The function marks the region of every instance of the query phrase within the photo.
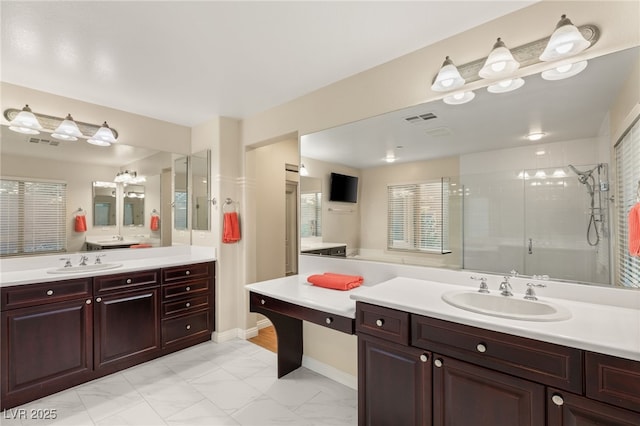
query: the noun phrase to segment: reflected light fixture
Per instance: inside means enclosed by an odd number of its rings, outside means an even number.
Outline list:
[[[120,183],[129,182],[133,177],[132,173],[136,173],[134,172],[130,172],[127,170],[120,172],[117,173],[115,179],[114,177],[114,182]]]
[[[471,101],[475,98],[475,93],[472,91],[463,91],[465,92],[454,93],[456,94],[449,95],[443,98],[443,100],[446,104],[453,105],[457,105],[464,104]]]
[[[304,164],[302,162],[299,169],[299,172],[300,176],[308,176],[309,174],[309,173]],[[205,181],[204,183],[206,183]]]
[[[106,121],[103,124],[89,140],[88,138],[88,143],[98,146],[109,146],[113,143],[116,143],[117,141],[108,125]]]
[[[578,54],[590,46],[590,42],[586,40],[576,26],[563,14],[554,31],[547,45],[539,58],[542,61],[551,61],[568,57]]]
[[[42,127],[37,118],[33,113],[27,104],[9,124],[9,129],[13,131],[25,134],[39,134],[43,127]]]
[[[385,158],[385,161],[388,163],[392,163],[396,161],[396,158],[393,152],[388,152]]]
[[[489,79],[505,77],[510,75],[520,67],[520,63],[515,60],[510,50],[505,45],[501,38],[497,38],[492,50],[478,74],[481,78]]]
[[[82,137],[83,136],[79,129],[77,125],[70,114],[68,114],[61,124],[56,128],[52,134],[52,137],[57,139],[71,141],[77,141],[78,137]]]
[[[559,80],[571,77],[576,75],[586,69],[587,65],[587,60],[570,64],[560,65],[556,67],[542,72],[541,77],[546,80]]]
[[[509,92],[518,89],[524,85],[524,80],[521,78],[516,78],[514,79],[506,79],[494,84],[487,87],[488,92],[496,94]]]
[[[438,92],[444,92],[456,89],[464,85],[465,81],[460,74],[457,68],[447,55],[431,87],[432,90]]]
[[[543,138],[543,137],[547,135],[543,132],[531,132],[533,133],[529,133],[526,137],[529,141],[537,141]]]

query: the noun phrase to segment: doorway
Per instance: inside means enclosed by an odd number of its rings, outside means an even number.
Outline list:
[[[298,226],[298,183],[294,181],[287,181],[285,194],[286,204],[285,245],[285,273],[287,276],[297,274],[298,240],[298,236],[297,232]]]

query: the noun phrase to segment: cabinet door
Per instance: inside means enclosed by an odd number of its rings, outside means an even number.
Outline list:
[[[83,382],[89,378],[93,368],[92,349],[92,306],[91,299],[81,299],[2,312],[2,360],[1,375],[3,407],[14,406]]]
[[[507,426],[538,426],[545,424],[545,393],[542,385],[531,382],[481,367],[433,354],[433,426]]]
[[[358,422],[360,426],[411,425],[431,425],[431,373],[430,354],[425,351],[389,342],[362,334],[358,336],[359,372],[358,394],[359,402]]]
[[[636,413],[606,404],[590,400],[584,397],[553,389],[548,389],[547,393],[548,403],[548,417],[547,426],[636,426],[640,425],[640,413]]]
[[[95,350],[95,367],[97,371],[104,370],[115,371],[150,359],[158,355],[160,348],[160,320],[159,287],[137,291],[112,294],[95,298],[94,336]]]

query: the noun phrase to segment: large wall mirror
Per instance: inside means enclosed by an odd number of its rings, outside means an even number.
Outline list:
[[[116,226],[117,198],[117,185],[113,182],[106,182],[96,181],[92,183],[93,193],[93,199],[92,203],[93,209],[93,225],[97,227]]]
[[[191,155],[192,189],[192,198],[193,202],[192,215],[192,230],[210,231],[210,205],[211,195],[210,188],[211,150],[206,150]]]
[[[639,65],[639,48],[633,48],[589,60],[587,69],[572,78],[554,81],[543,80],[539,74],[526,77],[524,86],[514,92],[495,94],[479,89],[474,100],[464,105],[450,105],[436,101],[389,113],[301,137],[301,156],[310,177],[320,180],[324,189],[321,198],[321,240],[347,245],[347,256],[351,258],[422,265],[505,274],[515,270],[524,275],[616,286],[613,272],[614,254],[619,247],[614,233],[616,210],[614,201],[615,169],[610,123],[613,105]],[[409,193],[391,198],[391,188],[447,178],[446,194],[441,197],[447,201],[448,230],[441,234],[448,239],[449,249],[436,254],[421,249],[399,250],[390,243],[393,222],[391,202],[412,203],[405,221],[409,229],[442,228],[432,209],[422,202],[430,197],[417,198]],[[331,202],[327,193],[332,172],[359,178],[356,203]],[[301,237],[306,239],[312,228],[310,221],[301,227]],[[530,133],[543,133],[542,139],[533,142],[526,138]],[[309,203],[308,197],[301,197],[302,209]],[[411,231],[414,239],[421,238],[416,231]]]
[[[123,186],[123,210],[122,214],[123,220],[123,226],[127,226],[131,227],[135,226],[140,227],[144,226],[145,222],[145,186],[138,184],[127,184]]]

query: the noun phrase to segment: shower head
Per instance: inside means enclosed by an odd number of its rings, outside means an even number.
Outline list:
[[[582,171],[577,170],[574,166],[570,164],[568,167],[578,176],[579,182],[583,184],[587,184],[588,180],[592,175],[595,170],[600,166],[598,165],[591,169],[590,170]]]

